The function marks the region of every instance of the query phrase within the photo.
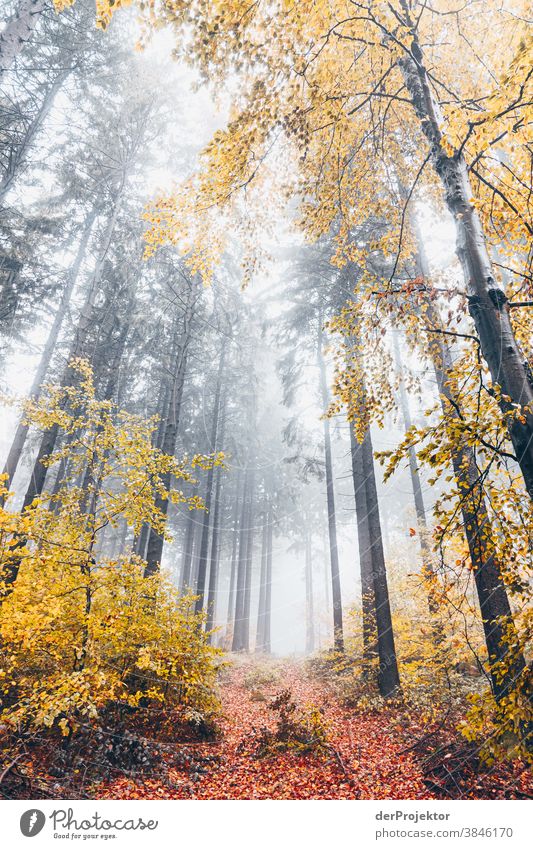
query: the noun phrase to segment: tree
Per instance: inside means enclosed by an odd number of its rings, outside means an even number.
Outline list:
[[[249,198],[275,139],[285,137],[299,155],[302,225],[314,239],[338,224],[338,260],[358,258],[349,246],[351,229],[374,209],[378,218],[387,215],[402,249],[406,203],[394,212],[389,167],[393,162],[410,186],[408,201],[424,176],[433,191],[438,186],[457,226],[459,254],[465,273],[470,311],[528,493],[533,495],[533,385],[511,321],[507,295],[497,285],[488,249],[491,204],[485,204],[482,221],[471,180],[475,175],[493,201],[497,195],[514,222],[507,232],[512,241],[532,238],[526,217],[509,196],[516,192],[525,203],[519,177],[510,166],[511,193],[486,180],[477,165],[493,144],[499,143],[520,168],[527,144],[524,133],[531,73],[529,59],[531,48],[522,18],[517,27],[515,17],[498,3],[488,3],[480,38],[479,17],[457,11],[450,41],[454,62],[433,32],[442,32],[448,18],[433,7],[403,0],[383,5],[363,1],[347,11],[344,4],[273,5],[235,3],[222,11],[217,3],[161,4],[158,16],[176,28],[178,54],[201,69],[207,79],[216,68],[218,82],[240,68],[242,83],[234,115],[226,129],[217,131],[202,160],[201,179],[184,184],[183,190],[154,209],[150,243],[177,242],[191,232],[197,210],[211,210],[213,228],[225,228],[223,210],[236,212],[236,194],[245,187]],[[212,254],[208,215],[196,229],[198,240],[193,256],[199,269],[210,265]],[[495,44],[495,32],[509,34],[509,49],[502,54]],[[399,127],[409,136],[409,160],[398,142]],[[465,68],[471,61],[485,88],[480,99],[479,85]],[[292,194],[293,173],[288,172],[281,189]],[[423,174],[430,160],[434,166],[434,180]],[[381,175],[385,192],[374,191]],[[369,172],[369,154],[376,164]],[[444,126],[441,109],[449,120]]]
[[[31,37],[35,26],[43,12],[49,4],[46,0],[20,0],[13,15],[8,21],[0,35],[0,75],[4,74],[11,66],[20,52],[25,46]]]

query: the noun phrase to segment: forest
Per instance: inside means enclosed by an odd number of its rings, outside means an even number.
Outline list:
[[[533,531],[533,31],[530,7],[517,0],[95,0],[0,0],[0,673],[0,792],[3,799],[525,799],[533,796],[533,608],[531,603]]]

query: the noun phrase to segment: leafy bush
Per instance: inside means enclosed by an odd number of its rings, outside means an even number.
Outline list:
[[[220,454],[213,458],[198,456],[183,462],[152,447],[154,424],[115,408],[110,402],[97,400],[88,365],[82,361],[71,364],[75,385],[49,388],[38,403],[26,403],[25,421],[43,429],[58,426],[64,436],[63,447],[46,460],[48,467],[65,460],[69,471],[55,495],[44,493],[20,514],[0,508],[0,692],[2,721],[20,731],[58,727],[65,737],[110,709],[170,708],[204,720],[219,707],[214,693],[217,650],[208,644],[201,615],[194,615],[192,596],[181,598],[172,584],[159,574],[144,578],[146,563],[132,554],[116,559],[102,557],[101,536],[106,527],[125,523],[137,534],[145,523],[166,535],[165,516],[157,505],[157,495],[196,510],[204,507],[196,496],[188,498],[179,490],[165,486],[165,475],[176,481],[194,482],[193,468],[207,468],[222,461]]]
[[[286,751],[302,754],[314,751],[323,751],[328,748],[327,731],[322,711],[313,705],[300,709],[292,696],[291,690],[285,689],[275,696],[268,705],[268,709],[277,714],[276,725],[273,729],[262,727],[256,736],[255,745],[255,753],[257,757],[263,757]]]
[[[66,736],[80,725],[98,717],[104,708],[163,706],[211,713],[218,706],[214,693],[217,650],[209,645],[203,632],[201,618],[193,613],[191,597],[180,598],[174,588],[159,575],[144,579],[139,561],[118,561],[101,563],[85,579],[81,587],[77,565],[65,563],[62,569],[40,557],[30,559],[21,570],[14,590],[4,602],[1,618],[1,655],[3,674],[0,685],[3,706],[2,721],[22,729],[59,726]],[[86,612],[87,593],[91,599],[90,612]]]

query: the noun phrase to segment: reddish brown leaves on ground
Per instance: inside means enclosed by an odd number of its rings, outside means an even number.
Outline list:
[[[440,739],[431,737],[431,750],[413,744],[429,730],[417,725],[415,716],[408,730],[395,708],[361,714],[337,704],[327,687],[307,677],[301,665],[285,663],[279,668],[277,680],[256,688],[245,685],[251,667],[245,664],[231,671],[221,687],[224,712],[220,735],[216,741],[188,744],[186,758],[181,751],[178,765],[171,753],[166,776],[157,780],[122,778],[100,785],[95,792],[101,798],[290,799],[413,799],[448,798],[522,798],[533,793],[533,781],[523,764],[503,765],[484,772],[463,746],[446,741],[446,749],[439,753]],[[327,731],[327,746],[304,754],[289,750],[262,757],[257,757],[257,739],[263,729],[275,729],[276,718],[269,706],[271,699],[283,689],[289,689],[295,702],[304,708],[307,704],[319,708]]]

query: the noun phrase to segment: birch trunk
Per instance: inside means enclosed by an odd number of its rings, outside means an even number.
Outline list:
[[[0,79],[9,69],[30,38],[42,12],[50,5],[48,0],[20,0],[13,16],[7,23],[0,34]]]
[[[533,499],[533,386],[526,357],[520,349],[512,327],[506,294],[497,286],[480,217],[470,201],[473,195],[466,161],[460,152],[448,157],[442,146],[442,135],[439,108],[432,91],[421,48],[406,0],[401,0],[406,20],[412,31],[411,52],[400,62],[406,87],[428,142],[434,168],[443,186],[446,203],[456,225],[457,239],[457,253],[463,269],[467,286],[469,310],[475,324],[483,356],[488,366],[496,392],[501,389],[500,407],[505,416],[512,442],[528,493]]]

